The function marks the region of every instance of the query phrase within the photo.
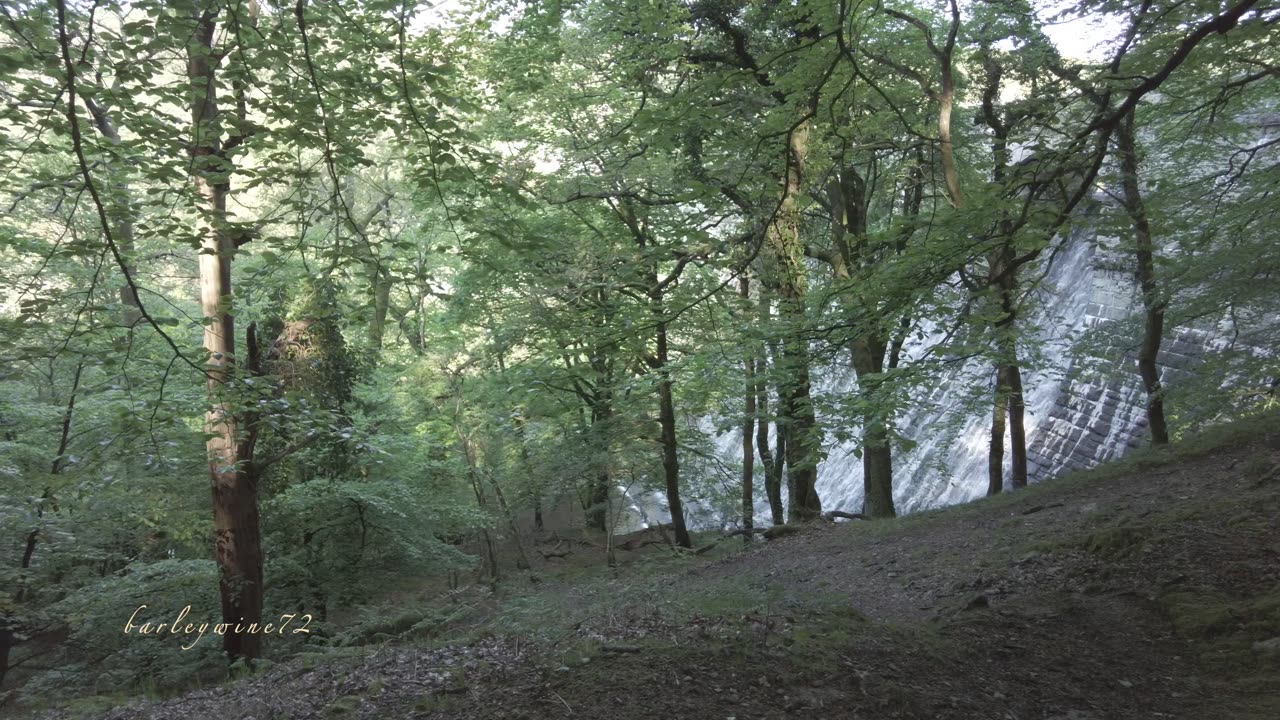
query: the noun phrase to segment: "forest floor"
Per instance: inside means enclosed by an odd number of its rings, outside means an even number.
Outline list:
[[[631,561],[615,569],[539,564],[537,582],[525,580],[494,593],[478,590],[454,594],[455,620],[428,641],[386,643],[292,659],[248,679],[162,701],[138,701],[94,716],[112,720],[143,718],[396,718],[478,720],[563,718],[744,720],[766,718],[873,718],[1033,720],[1100,720],[1113,718],[1264,719],[1280,718],[1280,433],[1254,430],[1155,452],[983,501],[889,521],[828,524],[745,549],[736,537],[702,556],[677,558],[657,544],[624,555]]]

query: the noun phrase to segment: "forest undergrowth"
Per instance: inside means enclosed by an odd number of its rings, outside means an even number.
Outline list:
[[[735,537],[696,557],[654,543],[617,551],[620,563],[611,569],[589,540],[564,558],[545,558],[525,575],[496,589],[473,585],[425,601],[398,595],[396,618],[365,626],[364,645],[302,653],[259,674],[167,699],[137,700],[113,710],[114,697],[83,699],[43,717],[150,718],[620,718],[1050,718],[1064,720],[1119,718],[1273,718],[1280,709],[1280,436],[1256,424],[1192,439],[1175,449],[1137,453],[1126,460],[990,499],[888,521],[814,524],[791,536],[743,547]]]

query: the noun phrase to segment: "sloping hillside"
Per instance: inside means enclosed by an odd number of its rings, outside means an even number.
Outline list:
[[[137,703],[95,715],[104,718],[509,718],[968,718],[1099,720],[1106,718],[1275,718],[1280,714],[1280,435],[1253,432],[1164,454],[1144,456],[998,498],[882,523],[857,522],[820,526],[742,552],[736,538],[717,547],[720,557],[672,558],[664,548],[620,570],[554,577],[494,595],[465,595],[431,644],[386,644],[292,660],[251,679],[160,702]]]

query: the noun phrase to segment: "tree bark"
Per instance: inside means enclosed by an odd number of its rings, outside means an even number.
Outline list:
[[[368,329],[368,339],[370,347],[376,351],[381,350],[383,342],[390,303],[390,295],[392,284],[392,280],[389,270],[383,266],[376,266],[370,269],[371,281],[374,299],[374,313]]]
[[[210,407],[205,418],[206,443],[213,498],[215,547],[220,576],[220,595],[223,621],[231,626],[222,643],[229,660],[259,658],[261,653],[261,635],[247,631],[249,625],[262,622],[263,570],[257,488],[251,443],[241,438],[242,426],[227,397],[228,385],[233,379],[235,351],[231,274],[235,245],[226,231],[226,205],[231,169],[221,152],[216,132],[217,114],[214,42],[217,10],[207,10],[198,16],[188,53],[188,78],[198,94],[192,104],[193,138],[191,144],[193,179],[202,218],[199,270],[202,313],[207,320],[203,344],[208,354],[207,385]]]
[[[677,544],[690,549],[692,544],[686,525],[680,494],[678,449],[676,421],[672,383],[667,365],[669,352],[668,347],[666,322],[659,322],[657,328],[656,369],[660,377],[658,385],[660,430],[663,453],[663,472],[671,522]]]
[[[500,510],[508,524],[517,553],[517,569],[522,570],[531,568],[515,517],[506,501],[505,496],[497,479],[491,474],[486,473],[486,476],[490,486],[493,491]]]
[[[996,361],[997,383],[994,399],[991,450],[989,461],[989,495],[1001,492],[1003,480],[1004,431],[1008,425],[1012,462],[1010,484],[1012,488],[1026,487],[1028,480],[1027,449],[1025,427],[1025,406],[1023,386],[1015,341],[1012,334],[1015,328],[1016,314],[1014,295],[1017,282],[1016,271],[1006,264],[1013,250],[1005,246],[991,266],[997,270],[996,282],[1000,293],[1001,316],[994,324],[998,357]]]
[[[526,428],[526,419],[523,408],[517,407],[512,419],[519,448],[522,470],[529,476],[525,484],[526,491],[530,497],[534,515],[534,531],[543,531],[544,524],[542,510],[542,482],[533,478],[534,471],[528,444]]]
[[[609,425],[612,418],[612,406],[606,401],[601,400],[596,408],[592,409],[592,429],[605,457],[600,461],[601,465],[591,486],[585,511],[587,526],[602,532],[608,532],[608,507],[610,495],[611,475],[608,465]]]
[[[1148,399],[1146,412],[1153,445],[1165,445],[1170,442],[1164,410],[1163,393],[1157,361],[1163,337],[1165,303],[1160,299],[1154,264],[1154,241],[1139,182],[1139,164],[1135,130],[1135,110],[1131,109],[1117,128],[1117,135],[1124,205],[1134,229],[1136,249],[1136,273],[1145,313],[1143,336],[1137,359],[1138,367]]]
[[[742,516],[744,544],[751,544],[754,521],[754,474],[755,452],[753,440],[754,429],[756,424],[756,403],[757,389],[755,377],[755,351],[752,345],[748,344],[744,360],[744,380],[745,392],[742,431],[742,452],[743,464],[742,487]],[[750,282],[748,276],[744,274],[740,279],[740,293],[746,305],[750,303]]]
[[[989,480],[988,495],[995,495],[1002,492],[1004,483],[1003,465],[1007,407],[1008,387],[1005,373],[1002,367],[997,370],[997,380],[994,394],[988,463]]]
[[[1012,469],[1010,483],[1013,488],[1025,487],[1028,481],[1024,393],[1015,338],[1017,315],[1016,296],[1019,283],[1015,241],[1016,227],[1003,210],[997,226],[998,241],[988,254],[986,287],[995,293],[999,313],[991,326],[996,348],[996,386],[993,399],[991,444],[989,456],[989,496],[1003,491],[1004,437],[1007,425],[1010,434]],[[1004,184],[1007,178],[1010,158],[1008,140],[1013,120],[1001,117],[996,106],[1004,71],[1002,65],[984,47],[983,66],[986,77],[980,118],[992,130],[993,182]]]
[[[785,423],[788,439],[785,451],[790,506],[788,519],[792,522],[802,522],[820,517],[822,506],[815,487],[821,446],[822,431],[817,421],[811,396],[809,346],[807,336],[807,270],[800,228],[801,218],[796,199],[802,191],[803,170],[808,148],[809,121],[805,119],[796,125],[788,135],[787,160],[783,194],[778,211],[766,232],[766,260],[774,291],[778,297],[780,317],[785,335],[782,341],[779,368],[780,411]]]
[[[865,511],[871,517],[896,517],[892,493],[892,451],[889,441],[889,432],[883,415],[875,411],[875,391],[882,379],[888,342],[879,331],[880,311],[875,302],[856,296],[853,286],[853,271],[876,261],[866,248],[867,224],[867,184],[854,165],[849,162],[827,186],[831,213],[833,252],[826,255],[836,281],[844,290],[841,294],[849,318],[860,326],[851,344],[851,359],[858,381],[858,390],[867,409],[862,416],[862,457]]]
[[[784,506],[782,501],[781,492],[785,447],[785,439],[781,424],[775,424],[777,431],[777,456],[771,452],[769,438],[769,392],[766,374],[768,361],[766,353],[762,350],[756,368],[756,406],[757,410],[756,443],[765,475],[765,490],[770,508],[772,525],[782,525],[785,521]],[[760,299],[760,309],[762,326],[767,326],[771,318],[769,301],[762,291]]]
[[[960,208],[965,204],[955,159],[951,125],[955,93],[954,82],[953,54],[960,23],[960,14],[956,0],[950,0],[951,20],[947,38],[943,47],[934,51],[939,62],[941,74],[941,90],[938,96],[939,107],[938,124],[939,144],[944,177],[948,196],[953,207]]]
[[[1008,390],[1008,406],[1012,469],[1011,470],[1011,486],[1015,489],[1026,487],[1028,479],[1027,444],[1025,428],[1025,407],[1020,367],[1016,361],[1006,366],[1006,375]]]
[[[767,481],[766,490],[769,497],[772,517],[775,525],[785,524],[785,509],[782,497],[782,491],[786,458],[787,437],[785,425],[779,422],[774,423],[777,441],[775,453],[767,469]],[[767,424],[764,431],[767,436]]]
[[[865,514],[872,518],[896,517],[893,496],[892,449],[889,440],[888,428],[882,416],[870,409],[863,416],[863,433],[862,456]],[[882,338],[874,337],[860,337],[853,345],[853,362],[865,401],[870,405],[875,386],[883,372],[883,365],[887,344]]]

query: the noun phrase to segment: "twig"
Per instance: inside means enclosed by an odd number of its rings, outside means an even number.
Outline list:
[[[550,691],[566,708],[570,714],[575,714],[573,710],[569,705],[559,694],[554,691]]]

